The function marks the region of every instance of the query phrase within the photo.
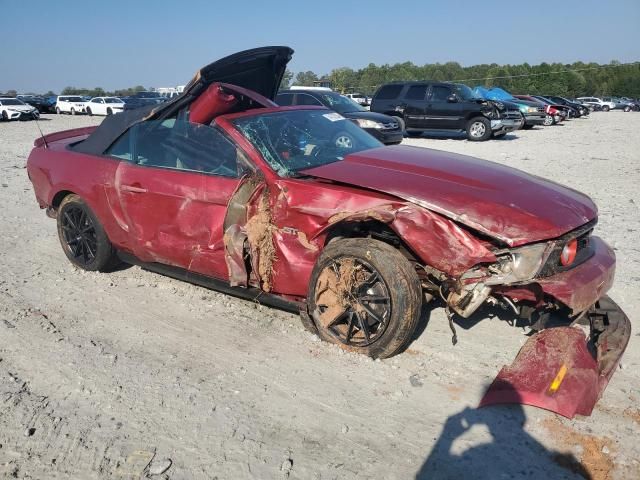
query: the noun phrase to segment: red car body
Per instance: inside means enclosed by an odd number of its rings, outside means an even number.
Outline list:
[[[554,118],[555,123],[558,123],[562,121],[566,118],[566,113],[560,106],[556,106],[547,104],[544,104],[545,110],[546,113]],[[543,104],[538,100],[534,97],[527,95],[515,95],[515,97],[520,99],[534,102]]]
[[[568,323],[589,310],[612,286],[615,269],[615,254],[605,242],[591,234],[597,220],[597,208],[587,196],[571,189],[499,164],[446,152],[404,146],[380,147],[349,154],[339,161],[303,169],[295,176],[283,176],[274,170],[263,154],[236,125],[239,120],[275,113],[324,109],[316,107],[277,107],[268,97],[276,94],[272,85],[257,93],[245,72],[235,76],[216,75],[216,68],[201,71],[182,97],[157,108],[132,124],[162,117],[163,110],[189,105],[189,122],[216,126],[234,143],[251,165],[253,173],[232,178],[189,171],[145,166],[106,155],[84,153],[74,148],[95,133],[95,127],[56,133],[37,140],[26,165],[39,206],[55,217],[62,200],[71,193],[80,197],[94,213],[112,244],[126,261],[185,278],[233,293],[280,306],[301,310],[311,329],[318,327],[306,305],[313,268],[330,239],[337,235],[359,237],[371,227],[379,238],[399,246],[417,266],[438,279],[440,295],[445,285],[447,306],[466,318],[484,303],[497,300],[507,306],[526,305],[534,310],[550,306],[570,312]],[[260,243],[253,239],[248,226],[265,207],[270,213],[262,226],[274,251],[268,266],[263,266],[265,254]],[[558,265],[558,256],[568,242],[579,239],[575,265]],[[526,262],[535,257],[531,274],[518,277],[517,261]],[[241,98],[252,107],[224,114],[234,98]],[[615,364],[625,347],[629,333],[622,333]],[[592,385],[596,401],[607,382]],[[269,71],[263,74],[279,80],[279,75]],[[513,260],[515,272],[504,266]],[[536,394],[526,402],[536,404]]]

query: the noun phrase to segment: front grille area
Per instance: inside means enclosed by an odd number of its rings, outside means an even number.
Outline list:
[[[541,113],[544,113],[545,111],[545,107],[537,107],[537,111]]]
[[[521,118],[521,115],[519,111],[515,110],[509,110],[503,113],[503,118],[506,119],[510,119],[517,120]]]
[[[565,235],[555,241],[556,245],[550,254],[545,264],[537,275],[539,277],[548,277],[573,268],[588,260],[594,253],[590,240],[592,232],[597,220],[593,220],[587,224]],[[573,263],[564,267],[560,261],[560,256],[565,245],[575,237],[578,241],[576,257]]]
[[[393,130],[398,129],[399,126],[397,122],[390,122],[383,124],[382,129],[385,130]]]

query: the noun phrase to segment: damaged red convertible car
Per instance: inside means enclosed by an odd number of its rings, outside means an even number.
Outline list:
[[[564,186],[491,162],[445,152],[405,146],[386,147],[341,115],[321,107],[278,107],[273,101],[292,50],[286,47],[264,47],[234,54],[201,69],[182,94],[169,102],[108,117],[100,126],[53,133],[36,141],[27,165],[38,203],[57,223],[62,249],[73,264],[85,270],[107,270],[121,261],[276,307],[299,311],[306,327],[326,340],[374,357],[388,357],[401,351],[412,340],[424,302],[440,298],[451,320],[458,315],[463,321],[485,304],[507,308],[538,332],[530,338],[513,365],[502,370],[482,403],[517,402],[535,404],[566,415],[589,414],[604,389],[629,341],[630,323],[622,311],[605,295],[614,280],[615,258],[611,248],[592,233],[597,221],[597,208],[587,196]]]

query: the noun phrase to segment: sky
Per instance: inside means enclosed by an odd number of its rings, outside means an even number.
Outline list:
[[[615,59],[623,62],[640,61],[640,0],[552,0],[519,1],[515,0],[451,1],[441,0],[295,1],[281,0],[277,2],[256,1],[154,0],[0,0],[2,24],[0,40],[0,92],[12,89],[22,92],[58,92],[66,86],[112,89],[141,85],[148,87],[164,87],[185,84],[200,67],[234,52],[265,45],[288,45],[296,51],[289,67],[294,72],[311,70],[321,75],[341,66],[360,68],[370,63],[380,64],[410,61],[419,64],[454,61],[466,66],[482,63],[527,63],[590,61],[605,63]]]

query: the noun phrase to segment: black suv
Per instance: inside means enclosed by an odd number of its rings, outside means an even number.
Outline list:
[[[517,106],[508,102],[478,99],[469,87],[463,84],[432,82],[396,82],[384,85],[377,90],[372,99],[371,111],[398,117],[403,123],[408,136],[419,136],[426,130],[466,131],[467,138],[472,141],[484,141],[493,136],[500,137],[523,126],[523,118]]]
[[[371,112],[349,98],[331,90],[307,89],[294,88],[296,89],[279,91],[274,101],[281,106],[300,105],[311,105],[324,106],[333,110],[352,121],[383,143],[388,145],[401,143],[403,136],[403,130],[396,118],[381,114]]]

